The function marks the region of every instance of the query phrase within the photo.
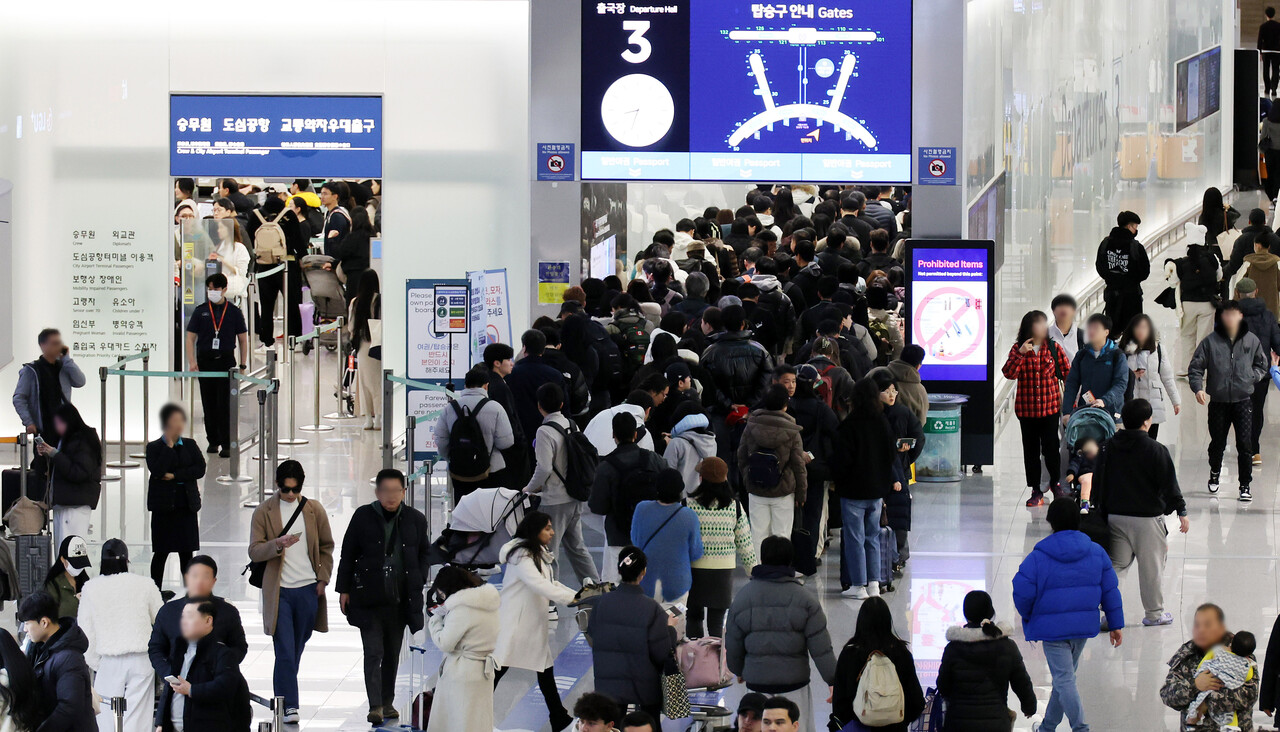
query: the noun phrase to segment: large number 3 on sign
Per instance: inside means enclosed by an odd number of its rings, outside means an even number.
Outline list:
[[[628,39],[628,48],[620,54],[623,59],[634,64],[642,63],[650,57],[652,50],[651,42],[643,36],[650,29],[651,21],[627,20],[622,23],[623,30],[632,31]],[[631,46],[635,46],[638,50],[631,50]]]

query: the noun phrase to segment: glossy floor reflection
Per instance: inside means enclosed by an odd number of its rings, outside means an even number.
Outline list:
[[[1207,475],[1204,409],[1195,405],[1182,382],[1184,409],[1160,434],[1173,451],[1190,510],[1191,532],[1171,535],[1165,586],[1166,607],[1176,618],[1173,626],[1157,628],[1130,627],[1119,650],[1098,639],[1088,644],[1081,666],[1081,688],[1094,730],[1176,730],[1176,718],[1157,698],[1168,658],[1187,636],[1192,609],[1209,600],[1224,606],[1231,628],[1253,630],[1263,649],[1280,603],[1274,546],[1279,499],[1275,475],[1280,466],[1280,398],[1271,398],[1263,441],[1264,464],[1254,477],[1255,500],[1250,506],[1237,503],[1231,490],[1212,500],[1204,487]],[[980,588],[990,591],[1002,620],[1021,625],[1012,615],[1011,580],[1026,552],[1049,532],[1042,509],[1026,509],[1016,426],[997,438],[996,465],[955,485],[916,485],[911,561],[895,592],[885,596],[896,614],[898,631],[911,641],[922,680],[930,684],[941,656],[946,628],[958,621],[960,601],[968,590]],[[251,512],[240,504],[257,490],[256,483],[224,485],[211,478],[227,471],[227,461],[214,459],[204,487],[202,546],[221,564],[219,590],[241,607],[251,647],[243,668],[254,692],[270,697],[273,656],[269,638],[262,633],[257,593],[240,574]],[[329,595],[332,632],[312,636],[301,673],[302,730],[365,730],[359,637],[337,611],[335,595]],[[369,478],[381,466],[380,433],[364,431],[356,420],[348,420],[329,433],[298,433],[310,442],[283,449],[303,462],[308,472],[306,494],[327,506],[336,536],[341,535],[354,508],[373,499]],[[146,541],[142,470],[132,470],[124,483],[108,483],[104,493],[109,510],[106,530],[96,513],[91,540],[120,535],[135,549],[135,571],[145,572],[151,553]],[[513,673],[498,690],[495,713],[501,730],[545,730],[546,714],[531,673]],[[570,701],[591,686],[590,657],[569,613],[563,613],[553,640],[561,689]],[[858,604],[838,597],[837,561],[832,555],[810,585],[826,607],[834,643],[843,644],[853,631]],[[1049,675],[1038,646],[1019,641],[1042,705],[1049,695]],[[310,423],[311,365],[299,361],[298,425]],[[1127,622],[1138,624],[1141,618],[1136,576],[1121,578]],[[1169,348],[1177,349],[1172,312],[1149,304]],[[332,354],[322,354],[322,395],[331,395]],[[604,544],[597,519],[588,519],[587,543],[597,548]],[[410,688],[408,660],[402,666],[400,708],[404,711]],[[815,719],[825,720],[829,712],[824,693],[815,693]],[[440,499],[433,501],[433,528],[443,526]],[[1233,461],[1229,452],[1224,484],[1234,488]],[[169,570],[168,587],[179,590],[175,559]],[[740,686],[724,692],[730,708],[742,692]],[[256,462],[246,458],[243,471],[256,477]],[[1030,729],[1030,721],[1019,719],[1018,729]]]

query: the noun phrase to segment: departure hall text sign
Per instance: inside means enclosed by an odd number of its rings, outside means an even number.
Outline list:
[[[314,177],[381,178],[382,98],[365,96],[280,96],[170,95],[170,174],[174,176],[207,177]]]

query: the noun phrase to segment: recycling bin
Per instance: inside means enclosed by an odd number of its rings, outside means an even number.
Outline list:
[[[929,399],[929,409],[924,427],[925,443],[915,463],[915,475],[917,482],[957,482],[961,480],[962,467],[961,458],[961,408],[968,400],[968,396],[960,394],[930,394]]]

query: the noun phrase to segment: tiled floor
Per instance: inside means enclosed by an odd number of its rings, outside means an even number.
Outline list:
[[[1203,488],[1206,477],[1204,409],[1193,404],[1183,382],[1184,412],[1164,428],[1161,439],[1171,446],[1190,508],[1191,533],[1171,535],[1164,595],[1176,624],[1162,628],[1130,628],[1119,650],[1098,639],[1088,645],[1082,662],[1081,685],[1094,730],[1160,730],[1176,728],[1176,716],[1161,705],[1157,694],[1169,656],[1186,637],[1193,607],[1208,600],[1224,606],[1231,628],[1255,631],[1263,648],[1280,604],[1276,575],[1277,470],[1280,465],[1280,408],[1272,398],[1263,449],[1266,462],[1254,479],[1255,502],[1240,505],[1228,489],[1215,501]],[[910,638],[925,683],[936,671],[946,627],[956,621],[959,601],[970,588],[988,588],[1003,619],[1013,623],[1010,581],[1024,555],[1048,532],[1043,509],[1026,510],[1017,430],[1007,430],[996,442],[996,465],[955,485],[916,485],[912,561],[890,600],[900,634]],[[239,504],[257,487],[249,483],[228,486],[206,479],[202,527],[203,546],[223,566],[219,590],[241,606],[252,647],[243,668],[253,690],[269,697],[273,659],[269,638],[262,634],[257,594],[241,576],[250,511]],[[365,729],[358,634],[344,623],[330,595],[331,633],[314,635],[306,651],[301,679],[304,730]],[[329,508],[335,533],[340,536],[355,506],[373,499],[369,479],[380,465],[380,433],[363,431],[352,419],[331,432],[305,434],[309,444],[285,448],[308,469],[307,494]],[[95,524],[93,540],[118,534],[121,490],[126,498],[124,538],[138,549],[136,571],[144,571],[150,554],[145,541],[141,470],[133,470],[124,484],[106,484],[111,526],[105,533]],[[513,674],[498,691],[496,719],[514,729],[540,730],[545,720],[530,674]],[[829,561],[811,586],[826,607],[834,642],[841,645],[851,633],[859,605],[839,598],[835,561]],[[1049,677],[1037,646],[1020,643],[1042,703],[1047,698]],[[310,362],[298,364],[300,398],[298,424],[310,422]],[[1127,619],[1134,624],[1141,618],[1136,576],[1121,578]],[[562,675],[561,684],[571,697],[591,687],[590,672]],[[567,612],[555,632],[554,650],[568,647],[578,633]],[[1171,312],[1151,305],[1170,348],[1177,342]],[[589,519],[588,542],[601,545],[598,522]],[[335,366],[326,352],[322,371],[329,380]],[[825,702],[817,701],[814,718],[826,719]],[[169,585],[177,589],[176,567],[171,567]],[[742,691],[730,688],[725,694],[731,703]],[[227,460],[214,460],[215,471],[225,471]],[[246,473],[257,476],[253,461],[246,460]],[[1233,479],[1233,459],[1228,454],[1228,479]],[[438,499],[434,525],[441,525]],[[409,692],[405,676],[401,699]]]

